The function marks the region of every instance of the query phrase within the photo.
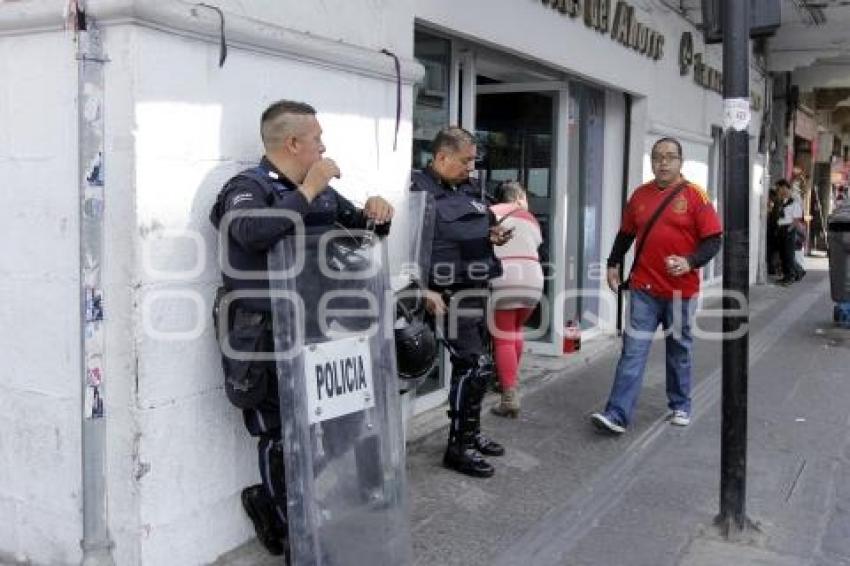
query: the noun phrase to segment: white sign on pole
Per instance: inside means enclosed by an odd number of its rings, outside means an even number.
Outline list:
[[[307,390],[308,414],[309,423],[313,424],[371,408],[375,405],[369,340],[363,337],[352,337],[343,339],[311,345],[304,350],[304,367]]]
[[[723,126],[725,130],[732,129],[738,131],[743,131],[748,127],[751,119],[750,102],[749,98],[731,98],[729,99],[724,99],[723,104],[724,113]]]

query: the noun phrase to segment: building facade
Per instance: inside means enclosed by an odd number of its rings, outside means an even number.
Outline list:
[[[557,324],[577,319],[591,336],[613,328],[616,303],[604,288],[603,269],[627,194],[650,176],[649,149],[659,136],[675,136],[684,144],[686,177],[706,188],[722,213],[722,100],[719,92],[720,46],[704,47],[698,29],[658,0],[526,0],[324,0],[320,2],[219,0],[220,15],[208,7],[171,0],[104,0],[76,1],[21,0],[0,2],[0,170],[9,200],[0,217],[8,243],[0,268],[7,301],[2,341],[10,345],[0,388],[0,560],[56,565],[80,563],[84,503],[94,496],[81,471],[86,427],[95,422],[105,429],[103,511],[116,564],[205,564],[250,538],[253,533],[239,506],[239,490],[256,480],[255,449],[225,396],[209,310],[219,280],[214,232],[206,216],[222,182],[260,157],[259,115],[267,104],[282,97],[307,101],[318,108],[328,152],[344,173],[335,186],[356,203],[381,193],[402,210],[410,169],[427,163],[429,138],[443,125],[460,124],[477,133],[482,155],[477,172],[485,189],[502,180],[518,179],[529,187],[532,209],[544,228],[547,269],[546,305],[559,317],[538,316],[529,346],[541,354],[559,354]],[[766,97],[763,73],[751,66],[751,275],[754,280],[759,255],[765,162],[758,143]],[[101,81],[83,84],[77,71],[81,20],[96,25],[104,43]],[[101,127],[103,149],[96,164],[80,163],[82,129]],[[423,411],[443,403],[445,382],[438,374],[420,393],[413,410]],[[94,219],[102,229],[102,251],[93,257],[84,224]],[[707,284],[722,274],[719,259],[704,270]],[[403,234],[403,215],[393,228]],[[227,51],[222,64],[222,27]]]

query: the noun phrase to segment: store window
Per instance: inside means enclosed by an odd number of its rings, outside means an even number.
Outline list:
[[[449,125],[450,119],[450,91],[451,41],[416,29],[414,40],[414,56],[425,69],[424,77],[414,88],[412,169],[423,169],[433,157],[430,150],[432,140],[439,130]],[[446,371],[441,370],[446,364],[444,349],[440,348],[440,362],[417,388],[416,394],[421,405],[416,408],[416,412],[423,411],[444,401],[447,386]]]
[[[417,83],[414,88],[413,131],[413,145],[412,166],[415,170],[423,168],[431,158],[430,143],[440,129],[449,125],[450,117],[450,90],[451,44],[450,40],[432,35],[426,32],[415,30],[414,56],[425,69],[425,74],[421,82]]]

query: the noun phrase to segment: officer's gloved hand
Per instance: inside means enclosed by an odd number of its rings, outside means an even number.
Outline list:
[[[368,199],[365,204],[363,210],[366,217],[372,220],[378,225],[385,224],[391,221],[395,211],[388,201],[379,196],[373,196]]]
[[[445,315],[447,309],[441,294],[430,289],[423,292],[423,298],[425,302],[425,307],[428,313],[435,316]]]

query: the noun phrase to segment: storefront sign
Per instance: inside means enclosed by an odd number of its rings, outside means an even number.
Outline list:
[[[557,10],[563,14],[575,18],[581,15],[586,26],[601,33],[610,33],[612,39],[654,60],[662,59],[665,39],[663,35],[646,25],[639,22],[635,16],[635,10],[629,3],[623,0],[618,1],[612,17],[611,0],[542,0],[543,5]]]
[[[682,35],[680,42],[679,55],[679,60],[680,74],[685,77],[693,66],[693,75],[695,83],[702,87],[716,92],[722,95],[723,81],[722,72],[704,63],[703,57],[703,53],[694,53],[693,38],[691,32],[685,31]]]
[[[691,32],[683,32],[680,42],[679,51],[679,59],[680,75],[687,76],[693,66],[694,79],[695,83],[702,87],[722,95],[723,87],[723,76],[722,72],[704,63],[703,54],[694,52],[693,38]],[[750,91],[750,109],[754,112],[760,112],[763,107],[763,97],[757,93]]]

